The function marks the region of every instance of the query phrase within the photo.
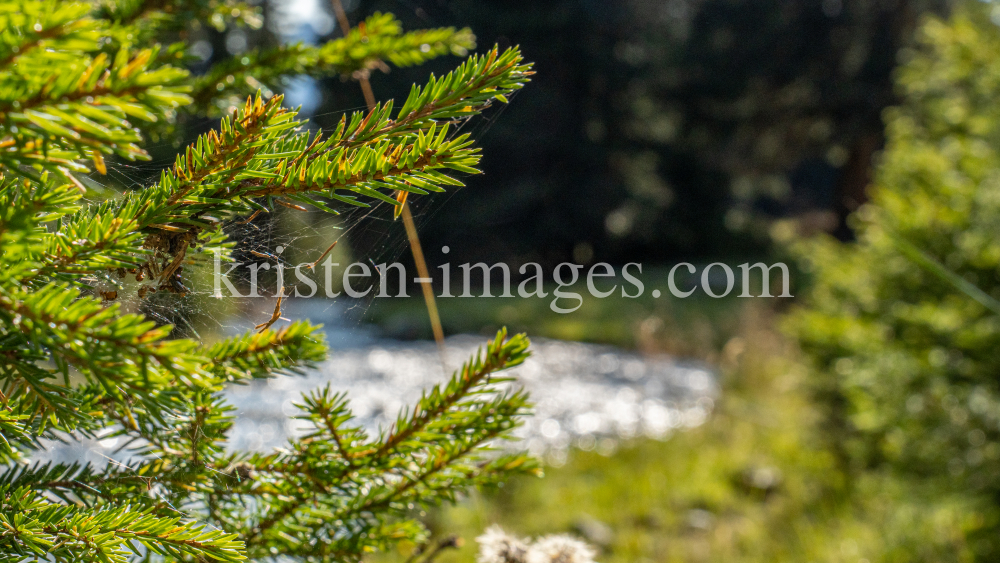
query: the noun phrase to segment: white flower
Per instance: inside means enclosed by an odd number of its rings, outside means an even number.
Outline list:
[[[569,535],[550,535],[539,539],[529,548],[525,563],[594,563],[595,551],[587,544]]]
[[[494,525],[487,529],[484,534],[476,538],[479,545],[478,563],[525,563],[528,550],[527,544],[523,540],[509,535],[498,526]]]

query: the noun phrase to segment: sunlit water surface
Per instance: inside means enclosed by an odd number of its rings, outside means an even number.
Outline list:
[[[508,386],[523,386],[530,394],[535,411],[515,433],[517,440],[506,447],[522,448],[560,464],[570,446],[610,453],[621,440],[641,436],[663,439],[676,430],[700,425],[710,413],[718,391],[714,374],[703,366],[677,361],[667,356],[644,356],[612,347],[544,339],[532,339],[531,356],[523,364],[505,373],[515,378]],[[282,446],[289,437],[305,432],[304,422],[292,418],[303,394],[329,384],[334,391],[347,393],[357,422],[373,434],[388,428],[402,407],[415,404],[424,390],[447,380],[434,342],[379,339],[369,330],[337,324],[343,312],[329,307],[307,309],[304,304],[290,303],[288,314],[294,318],[307,317],[324,323],[331,348],[330,358],[304,376],[284,376],[231,387],[226,393],[238,416],[230,435],[230,449],[266,451]],[[114,438],[56,443],[34,457],[39,461],[63,461],[84,460],[99,464],[111,459],[124,460],[129,454],[118,450],[121,444]],[[462,335],[446,339],[446,360],[449,373],[457,368],[487,342],[485,337]]]

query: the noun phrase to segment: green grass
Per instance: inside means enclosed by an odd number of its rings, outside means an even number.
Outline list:
[[[958,503],[924,501],[932,495],[891,476],[869,473],[849,481],[822,440],[819,414],[808,397],[808,375],[785,340],[772,329],[775,317],[765,308],[754,305],[730,312],[734,326],[708,333],[733,335],[712,354],[723,381],[723,396],[705,426],[675,433],[665,441],[641,440],[623,444],[611,455],[575,450],[563,466],[547,468],[543,479],[518,478],[495,490],[476,493],[456,505],[435,510],[425,518],[437,538],[457,533],[465,541],[462,548],[445,552],[436,560],[442,563],[470,563],[475,560],[476,536],[492,523],[525,537],[564,532],[587,536],[601,547],[601,563],[739,562],[807,561],[855,563],[970,560],[963,536],[978,523],[968,521],[966,508]],[[380,556],[375,562],[403,561],[412,546],[402,546],[400,553]]]
[[[608,563],[650,561],[696,561],[773,560],[794,543],[796,531],[789,524],[805,503],[814,503],[830,492],[822,476],[830,473],[834,461],[820,449],[808,447],[809,422],[815,418],[798,391],[798,375],[792,371],[780,377],[766,377],[787,368],[772,361],[771,353],[779,344],[773,334],[760,334],[752,344],[736,336],[722,351],[719,364],[727,371],[727,392],[713,417],[703,427],[676,433],[664,442],[645,440],[624,444],[612,455],[575,450],[563,467],[548,467],[544,479],[517,479],[498,490],[475,495],[462,504],[439,511],[431,520],[434,531],[458,533],[467,540],[465,548],[442,557],[440,562],[474,560],[476,534],[494,522],[511,531],[532,536],[555,532],[580,532],[593,528],[609,531],[600,560]]]
[[[513,332],[527,332],[530,336],[610,344],[649,352],[662,351],[685,357],[709,358],[737,333],[740,323],[740,311],[757,300],[732,296],[715,300],[700,293],[685,299],[674,298],[666,291],[668,269],[647,269],[642,278],[646,290],[637,298],[622,297],[620,291],[606,298],[597,298],[589,294],[584,281],[565,290],[581,294],[584,300],[578,311],[567,314],[556,313],[550,309],[553,287],[547,287],[548,298],[440,298],[436,300],[446,334],[474,333],[492,335],[503,325]],[[419,292],[409,298],[375,299],[365,319],[377,324],[391,336],[408,339],[431,339],[432,335],[424,302]],[[653,288],[661,288],[663,295],[657,299],[652,297]]]

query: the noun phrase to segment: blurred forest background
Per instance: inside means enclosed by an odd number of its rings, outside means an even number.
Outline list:
[[[660,441],[623,442],[614,453],[578,449],[539,480],[516,481],[425,516],[436,533],[463,535],[467,547],[444,554],[440,561],[473,561],[475,536],[495,521],[520,534],[575,532],[601,548],[601,562],[748,561],[898,562],[1000,560],[1000,160],[1000,14],[992,2],[931,0],[509,0],[351,0],[344,3],[353,22],[376,11],[393,12],[407,27],[470,26],[480,47],[519,44],[539,73],[508,107],[476,125],[485,173],[447,197],[411,199],[433,269],[445,244],[452,262],[544,263],[643,262],[649,287],[664,287],[665,267],[682,259],[698,263],[779,258],[795,264],[795,302],[754,299],[589,299],[574,315],[556,315],[531,300],[442,300],[442,316],[448,333],[489,331],[503,324],[539,336],[608,343],[652,353],[665,352],[710,363],[720,374],[723,394],[707,424]],[[285,14],[278,26],[217,33],[203,26],[192,39],[203,60],[233,56],[257,45],[327,39],[339,34],[326,0],[298,0],[266,7]],[[295,78],[285,92],[324,128],[365,102],[350,79]],[[362,259],[409,261],[403,229],[386,218],[349,232],[349,244]],[[381,302],[364,313],[390,335],[427,338],[430,333],[422,300]],[[377,98],[401,97],[427,70],[446,71],[454,62],[440,58],[421,68],[372,73]],[[383,560],[406,560],[404,552]]]
[[[409,28],[446,25],[473,29],[480,47],[517,44],[534,58],[538,74],[530,89],[490,124],[480,140],[486,155],[484,176],[474,179],[422,228],[427,246],[451,245],[453,261],[557,262],[566,260],[650,263],[760,253],[768,247],[770,222],[776,218],[805,215],[811,228],[833,231],[846,239],[845,216],[864,201],[872,159],[883,143],[881,112],[897,100],[892,80],[898,51],[910,41],[922,13],[946,13],[946,0],[664,0],[610,0],[398,2],[350,1],[356,19],[377,10],[393,12]],[[318,114],[362,104],[358,91],[335,83],[322,85]],[[373,74],[373,88],[384,97],[404,93],[421,70]],[[435,64],[445,71],[451,61],[438,59]]]
[[[865,200],[872,159],[884,142],[881,112],[898,100],[891,78],[900,50],[910,42],[922,14],[947,14],[948,0],[619,0],[491,1],[347,0],[344,5],[353,21],[377,11],[394,13],[408,29],[445,26],[471,27],[480,47],[517,44],[536,61],[537,79],[503,114],[476,126],[485,155],[485,175],[468,180],[469,187],[450,198],[429,198],[415,203],[426,247],[451,246],[451,261],[561,262],[566,260],[652,263],[760,254],[768,251],[773,220],[798,216],[805,229],[834,232],[842,239],[851,238],[844,218]],[[317,42],[340,35],[327,1],[298,0],[270,5],[268,10],[282,14],[281,25],[219,33],[205,25],[199,33],[204,60],[221,60],[256,46],[293,41]],[[301,103],[323,128],[338,120],[342,111],[365,105],[359,89],[340,79],[301,78],[289,87],[290,103]],[[446,72],[453,62],[444,57],[417,68],[372,73],[372,85],[379,98],[400,97],[427,71]]]

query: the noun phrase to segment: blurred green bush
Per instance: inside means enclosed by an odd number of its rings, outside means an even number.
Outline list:
[[[444,555],[441,563],[473,561],[475,535],[495,521],[522,534],[576,531],[602,547],[601,562],[739,562],[788,561],[886,563],[1000,561],[1000,102],[1000,30],[993,3],[968,1],[947,20],[927,19],[896,75],[900,103],[885,114],[887,144],[879,160],[870,202],[851,217],[858,242],[844,244],[830,237],[802,241],[783,229],[809,280],[803,299],[783,320],[792,343],[773,337],[770,305],[756,300],[741,308],[723,302],[728,319],[693,301],[666,310],[649,301],[607,311],[594,307],[592,317],[570,331],[544,318],[544,311],[523,310],[518,319],[507,319],[499,305],[488,318],[537,326],[553,336],[612,341],[622,345],[700,355],[718,365],[724,392],[711,419],[702,427],[678,433],[665,442],[641,441],[622,445],[614,456],[576,450],[564,466],[547,468],[546,480],[514,479],[504,488],[430,515],[430,526],[438,533],[457,532],[468,540],[465,548]],[[669,333],[681,334],[691,319],[702,319],[713,328],[704,344],[678,348]],[[644,318],[664,321],[648,344],[628,327],[645,325]],[[462,311],[481,320],[485,309]],[[608,316],[619,324],[596,322]]]
[[[907,481],[928,495],[928,508],[961,499],[967,548],[980,561],[1000,560],[1000,373],[1000,184],[1000,30],[990,18],[991,3],[967,3],[946,22],[930,18],[922,28],[915,48],[903,53],[904,63],[896,75],[902,104],[886,112],[887,141],[871,192],[871,202],[853,216],[858,242],[844,245],[829,239],[798,243],[797,250],[814,284],[805,305],[790,316],[787,327],[800,344],[814,371],[813,386],[825,419],[825,437],[847,475],[856,480],[875,471]]]

